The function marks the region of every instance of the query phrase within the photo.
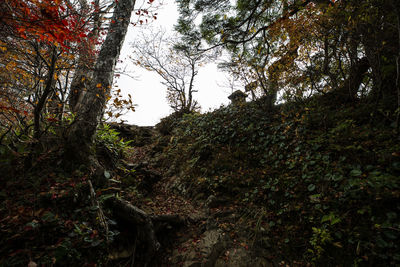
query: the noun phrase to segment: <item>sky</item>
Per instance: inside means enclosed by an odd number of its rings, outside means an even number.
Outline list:
[[[135,27],[131,26],[128,31],[121,53],[120,59],[122,63],[117,64],[117,68],[122,70],[121,76],[115,81],[116,86],[121,89],[123,95],[131,94],[133,102],[137,105],[135,112],[129,112],[121,118],[127,123],[142,126],[152,126],[158,123],[160,119],[169,115],[172,111],[166,99],[166,87],[160,83],[162,79],[155,73],[139,68],[130,62],[128,57],[132,52],[130,44],[138,34],[140,27]],[[229,104],[228,97],[232,91],[227,85],[227,78],[226,74],[218,70],[215,64],[207,64],[200,69],[195,82],[195,88],[199,92],[194,94],[194,98],[200,103],[202,113],[218,108],[223,104]],[[172,30],[178,15],[177,8],[173,0],[167,0],[164,4],[157,12],[157,19],[152,22],[150,26],[157,28],[161,26],[166,28],[168,32]]]

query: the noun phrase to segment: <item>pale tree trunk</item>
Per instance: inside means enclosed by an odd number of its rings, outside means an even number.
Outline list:
[[[98,38],[98,30],[95,34],[97,24],[98,23],[94,22],[94,27],[90,33],[87,39],[82,41],[79,45],[78,49],[79,53],[79,57],[73,78],[71,83],[69,95],[68,97],[70,110],[74,112],[77,110],[76,106],[79,101],[82,101],[83,93],[86,89],[87,82],[91,79],[92,70],[89,66],[94,64],[95,60],[95,56],[92,50],[94,47],[92,42],[91,44],[91,38]],[[89,13],[89,7],[86,0],[80,0],[79,2],[81,6],[80,14],[83,18],[88,11]],[[96,6],[98,9],[98,0],[96,2]]]
[[[113,80],[115,66],[117,61],[129,26],[131,14],[134,8],[135,0],[119,0],[115,7],[114,12],[107,36],[102,46],[94,68],[92,80],[82,101],[77,111],[77,116],[75,121],[71,126],[67,135],[66,154],[67,159],[76,162],[85,163],[89,158],[94,135],[97,127],[104,112],[107,97],[110,93]]]
[[[71,111],[75,112],[79,109],[80,103],[82,103],[85,94],[90,81],[92,80],[93,70],[93,66],[96,60],[95,47],[95,42],[99,39],[100,31],[104,17],[100,13],[107,13],[115,4],[110,4],[104,11],[100,11],[100,0],[95,0],[93,3],[95,10],[93,17],[93,27],[85,40],[82,41],[79,45],[79,57],[73,79],[72,79],[70,92],[69,95],[69,106]],[[81,9],[80,13],[82,17],[88,14],[90,10],[87,0],[79,0],[81,5]]]

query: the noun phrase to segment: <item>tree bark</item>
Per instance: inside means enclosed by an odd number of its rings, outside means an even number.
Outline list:
[[[76,119],[69,130],[67,137],[66,150],[66,159],[79,163],[86,163],[91,153],[91,148],[96,129],[104,112],[105,106],[107,101],[107,97],[110,93],[113,81],[114,71],[127,31],[130,21],[131,14],[134,8],[135,0],[119,0],[115,7],[114,12],[106,39],[101,48],[93,73],[93,78],[78,110]]]
[[[103,23],[104,16],[99,13],[107,13],[115,4],[110,4],[104,11],[100,11],[100,0],[95,0],[93,3],[95,10],[93,17],[93,27],[85,40],[82,41],[79,45],[79,57],[73,78],[71,84],[70,92],[68,97],[70,110],[73,112],[79,110],[80,105],[82,102],[86,92],[86,88],[88,87],[89,83],[92,79],[93,71],[93,66],[96,60],[95,46],[96,42],[99,38],[100,32],[101,27]],[[87,0],[80,0],[81,8],[80,13],[82,17],[86,16],[90,10]]]
[[[79,56],[77,64],[73,78],[71,82],[69,97],[68,96],[70,110],[75,113],[76,109],[76,106],[79,100],[84,96],[83,92],[84,92],[88,81],[91,77],[92,71],[89,66],[95,62],[95,56],[91,49],[95,47],[94,46],[89,37],[98,37],[98,30],[96,34],[94,27],[87,39],[82,41],[78,46]],[[86,0],[82,0],[78,2],[80,2],[81,6],[80,15],[85,17],[85,13],[89,12],[89,8]],[[94,25],[95,28],[97,26],[96,21]],[[98,1],[96,1],[97,5],[96,7],[98,8]]]

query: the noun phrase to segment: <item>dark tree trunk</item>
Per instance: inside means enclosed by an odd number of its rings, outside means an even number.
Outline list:
[[[135,0],[119,0],[115,7],[112,19],[106,39],[101,48],[93,73],[93,78],[78,110],[76,119],[69,130],[67,137],[66,150],[66,158],[75,162],[82,163],[86,163],[91,153],[91,148],[96,129],[104,112],[107,97],[110,93],[113,81],[114,71],[125,37],[130,21],[131,14],[134,8]]]
[[[343,85],[333,92],[334,96],[341,101],[346,102],[353,101],[356,99],[358,91],[360,87],[365,75],[370,67],[369,61],[368,61],[367,57],[363,57],[350,67],[349,73],[349,77],[344,81]]]
[[[392,0],[390,1],[383,1],[383,7],[379,9],[379,13],[373,21],[362,28],[362,43],[364,47],[366,56],[371,66],[374,85],[371,92],[370,97],[374,101],[383,103],[388,109],[397,109],[397,95],[395,83],[397,76],[396,59],[399,49],[397,22],[397,13],[400,5],[398,0]]]

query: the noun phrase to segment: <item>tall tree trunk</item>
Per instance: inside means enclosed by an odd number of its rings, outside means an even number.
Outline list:
[[[399,49],[399,43],[396,37],[398,36],[397,21],[397,11],[400,5],[398,0],[392,0],[390,1],[381,1],[383,5],[378,11],[377,15],[375,15],[372,21],[362,27],[361,38],[365,50],[365,54],[369,62],[371,67],[374,84],[370,94],[371,100],[384,104],[386,109],[395,110],[397,106],[397,92],[395,84],[397,76],[396,59]]]
[[[91,37],[93,37],[95,29],[97,25],[95,21],[94,27],[87,38],[80,43],[78,47],[79,55],[77,64],[73,78],[71,82],[70,90],[68,98],[70,110],[74,112],[76,111],[76,106],[80,98],[81,98],[85,95],[83,93],[85,90],[87,82],[91,79],[92,70],[89,66],[95,63],[95,56],[92,50],[94,47],[93,42],[91,42]],[[82,0],[78,2],[80,2],[81,6],[80,14],[83,18],[88,11],[89,13],[89,8],[86,0]],[[98,38],[98,32],[95,37]],[[98,8],[98,5],[95,7]]]
[[[357,94],[362,83],[365,75],[370,67],[369,61],[368,61],[367,57],[363,57],[355,62],[350,68],[348,77],[343,83],[341,87],[331,93],[336,97],[336,99],[341,101],[348,102],[354,101],[357,97]]]
[[[79,57],[75,71],[74,76],[71,83],[71,87],[68,99],[69,101],[69,106],[71,111],[76,112],[82,102],[88,86],[90,81],[92,80],[93,70],[93,66],[96,60],[95,46],[96,42],[99,38],[100,32],[104,17],[101,13],[107,13],[115,4],[110,4],[105,10],[100,13],[100,0],[95,0],[93,3],[95,11],[93,15],[93,27],[86,39],[82,41],[79,45]],[[81,6],[81,10],[80,12],[82,17],[86,16],[90,10],[87,0],[79,0]]]
[[[91,153],[91,148],[96,129],[104,112],[107,97],[110,93],[113,80],[115,66],[121,50],[130,21],[131,14],[134,8],[135,0],[119,0],[115,7],[114,12],[106,39],[101,48],[93,73],[93,78],[87,91],[77,112],[76,121],[72,124],[67,136],[66,151],[66,158],[75,162],[86,163]]]

